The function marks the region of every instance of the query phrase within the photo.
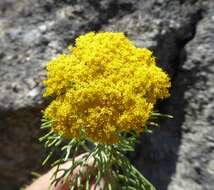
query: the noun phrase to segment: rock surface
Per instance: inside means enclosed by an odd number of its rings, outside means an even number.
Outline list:
[[[43,88],[41,81],[45,78],[45,62],[62,51],[69,44],[73,43],[75,37],[88,31],[124,31],[139,47],[143,46],[152,49],[160,66],[170,73],[173,85],[171,98],[159,105],[161,112],[172,114],[176,118],[166,121],[161,121],[163,128],[155,129],[152,135],[143,135],[140,143],[136,148],[136,152],[130,156],[137,168],[156,185],[158,190],[184,190],[188,189],[201,190],[213,190],[214,182],[214,79],[214,0],[208,0],[117,0],[88,0],[84,1],[78,0],[0,0],[0,41],[1,45],[0,52],[0,143],[0,189],[9,190],[15,190],[32,179],[30,171],[40,171],[41,160],[44,155],[44,150],[37,140],[40,135],[39,129],[41,116],[40,112],[46,104],[41,96]]]

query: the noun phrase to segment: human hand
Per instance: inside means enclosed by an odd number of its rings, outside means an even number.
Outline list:
[[[51,177],[52,177],[57,168],[56,167],[52,168],[49,172],[43,175],[38,179],[31,184],[31,185],[26,188],[26,190],[48,190],[50,187],[50,190],[69,190],[69,187],[68,183],[70,182],[71,184],[74,183],[77,175],[80,171],[83,173],[83,183],[84,185],[85,178],[87,175],[89,171],[94,170],[95,173],[97,169],[93,167],[94,159],[91,157],[88,161],[87,166],[83,167],[79,166],[76,167],[70,177],[64,181],[62,181],[55,185],[50,186],[51,181]],[[103,177],[101,178],[99,183],[98,183],[95,188],[95,180],[93,176],[90,180],[90,189],[93,190],[97,190],[104,189],[105,184],[106,182],[105,177]],[[70,166],[71,168],[72,161],[69,161],[59,167],[61,168],[59,169],[68,169]],[[79,160],[85,155],[83,154],[79,156],[74,159]],[[57,175],[60,175],[60,172],[58,172]]]

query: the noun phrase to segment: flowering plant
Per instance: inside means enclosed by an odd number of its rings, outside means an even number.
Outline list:
[[[96,184],[100,183],[101,178],[105,178],[105,189],[130,189],[154,190],[153,185],[147,180],[142,175],[130,162],[124,154],[128,151],[134,151],[134,146],[137,138],[141,132],[150,132],[150,126],[158,125],[152,120],[162,115],[154,111],[154,106],[159,99],[167,98],[169,94],[170,80],[168,76],[161,68],[157,67],[155,59],[152,55],[152,52],[145,48],[137,48],[123,33],[105,32],[96,33],[90,32],[77,38],[74,47],[69,47],[67,53],[60,55],[48,63],[47,68],[47,78],[44,82],[46,89],[44,96],[52,96],[54,99],[44,111],[44,115],[42,128],[50,128],[49,132],[45,136],[41,137],[47,147],[52,147],[53,149],[47,157],[44,163],[51,157],[56,149],[61,149],[61,158],[53,163],[58,168],[53,176],[52,184],[56,184],[63,180],[69,183],[69,189],[90,189],[90,180],[92,176],[95,178]],[[89,159],[93,159],[93,168],[98,168],[84,174],[80,169],[74,180],[69,180],[69,176],[74,172],[76,167],[87,167]],[[61,169],[59,165],[69,160],[72,161],[71,167],[66,169]],[[74,158],[81,148],[87,152],[79,160]]]

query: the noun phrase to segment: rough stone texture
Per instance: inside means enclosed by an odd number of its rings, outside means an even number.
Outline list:
[[[160,190],[184,190],[188,189],[201,190],[213,190],[214,184],[214,81],[214,0],[208,0],[88,0],[83,1],[78,0],[0,0],[0,41],[1,45],[0,52],[0,144],[0,189],[9,190],[15,190],[32,179],[30,171],[40,171],[41,160],[44,155],[44,150],[37,140],[40,135],[39,127],[41,115],[40,111],[46,104],[41,96],[43,88],[41,82],[45,77],[45,62],[62,51],[68,44],[73,43],[75,37],[88,31],[123,31],[139,46],[147,47],[153,50],[160,66],[170,73],[173,85],[172,90],[172,97],[158,106],[161,112],[173,114],[175,119],[161,122],[163,127],[155,130],[152,135],[142,134],[141,142],[136,148],[136,152],[130,156],[134,163],[156,186]]]
[[[185,107],[184,108],[185,113],[184,120],[182,124],[182,133],[181,144],[178,153],[179,157],[176,166],[176,172],[173,176],[173,179],[168,188],[173,190],[180,189],[188,189],[201,190],[203,189],[210,190],[214,188],[214,119],[213,115],[214,109],[214,35],[213,37],[214,29],[214,9],[210,9],[205,17],[198,23],[194,37],[184,48],[186,55],[183,65],[179,68],[178,73],[182,73],[177,76],[176,83],[179,83],[179,81],[184,80],[183,87],[187,88],[184,92]]]

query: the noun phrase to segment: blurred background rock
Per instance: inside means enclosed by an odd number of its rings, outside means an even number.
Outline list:
[[[46,104],[42,98],[43,87],[41,82],[45,77],[45,68],[46,62],[55,56],[70,44],[74,42],[75,37],[89,31],[122,31],[140,47],[144,46],[153,50],[159,65],[169,72],[172,79],[172,95],[169,100],[159,105],[161,112],[172,114],[176,119],[161,122],[163,126],[159,129],[155,129],[152,135],[143,135],[140,143],[136,148],[136,152],[130,156],[132,161],[142,173],[154,183],[158,190],[214,190],[214,184],[214,0],[209,0],[0,0],[0,7],[0,190],[15,190],[32,180],[31,171],[41,171],[41,161],[44,157],[44,149],[37,139],[41,134],[39,129],[41,116],[41,110]]]

